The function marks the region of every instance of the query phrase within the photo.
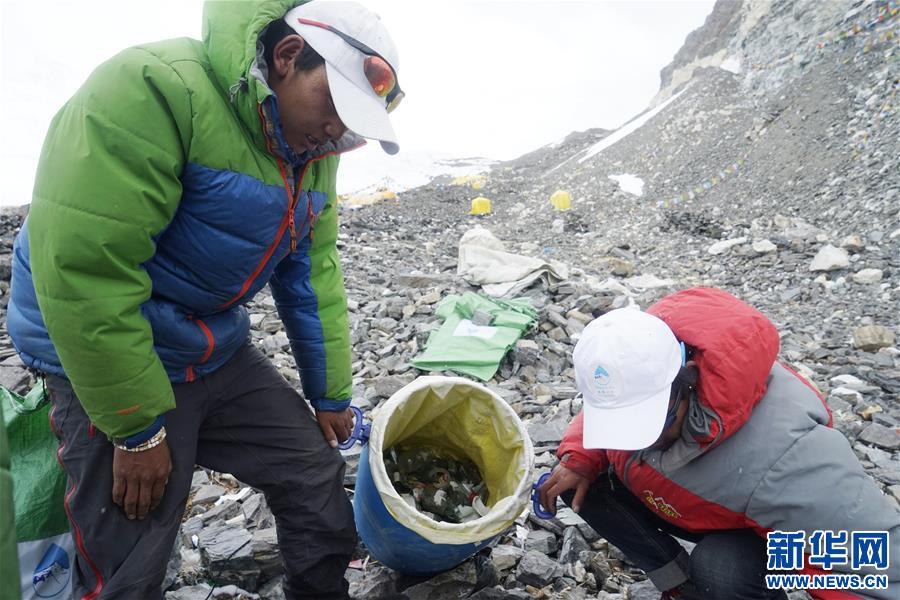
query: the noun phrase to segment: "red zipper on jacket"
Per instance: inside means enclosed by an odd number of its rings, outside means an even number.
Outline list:
[[[291,251],[296,250],[297,243],[294,216],[294,211],[302,186],[302,181],[311,164],[329,156],[341,154],[336,151],[327,153],[306,162],[297,183],[296,194],[292,194],[283,161],[274,153],[266,130],[262,104],[258,104],[258,111],[267,148],[270,154],[275,156],[285,187],[288,200],[288,209],[280,224],[274,240],[259,263],[245,281],[236,295],[218,307],[219,310],[223,310],[231,306],[241,298],[246,293],[263,270],[278,246],[286,230],[290,227],[291,241]],[[313,211],[310,197],[307,218],[309,221]],[[312,228],[314,221],[313,219],[310,226],[310,236],[312,236]],[[346,152],[362,146],[348,148]]]
[[[201,319],[196,319],[189,315],[187,319],[196,323],[203,333],[206,338],[207,346],[205,353],[196,364],[204,364],[211,356],[215,347],[215,340],[211,330],[209,328]],[[191,382],[195,380],[194,365],[189,365],[185,370],[185,378],[187,382]]]
[[[252,284],[262,271],[276,249],[289,223],[291,196],[282,164],[279,159],[279,169],[285,182],[289,203],[289,209],[279,226],[275,239],[269,247],[261,260],[245,281],[236,295],[218,307],[221,311],[231,306],[245,294]],[[258,107],[258,111],[263,129],[264,137],[266,141],[267,148],[271,154],[272,150],[268,137],[265,132],[265,121],[261,103]]]
[[[288,208],[287,215],[288,219],[290,236],[291,238],[290,251],[295,252],[297,245],[297,236],[296,232],[294,211],[299,200],[299,196],[301,191],[300,181],[302,181],[302,177],[298,180],[296,190],[293,194],[291,191],[286,171],[283,161],[280,158],[276,157],[277,164],[285,186],[288,200]]]

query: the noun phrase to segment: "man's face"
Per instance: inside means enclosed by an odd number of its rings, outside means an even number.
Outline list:
[[[277,95],[279,115],[285,140],[295,152],[314,151],[318,146],[343,136],[347,129],[339,117],[333,104],[328,84],[325,65],[321,64],[312,69],[297,72],[293,62],[305,42],[298,36],[289,36],[276,45],[270,72],[269,85]]]
[[[295,152],[314,151],[317,146],[341,138],[347,129],[340,119],[333,104],[328,84],[325,65],[323,64],[307,71],[292,70],[274,86],[278,99],[278,104],[283,133],[286,141]]]

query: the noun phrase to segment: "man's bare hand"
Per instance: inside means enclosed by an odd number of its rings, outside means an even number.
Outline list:
[[[171,456],[167,443],[164,439],[158,446],[141,452],[129,452],[114,447],[112,501],[123,509],[128,519],[143,519],[158,506],[163,496],[172,469]]]
[[[331,447],[337,447],[339,442],[344,442],[349,438],[352,432],[354,423],[353,413],[349,408],[342,412],[316,411],[316,418],[325,438],[329,443]]]
[[[544,509],[555,515],[556,511],[556,501],[558,496],[566,491],[574,489],[575,493],[571,508],[576,512],[579,512],[591,482],[589,479],[567,468],[562,464],[558,464],[549,478],[539,489],[540,502]]]

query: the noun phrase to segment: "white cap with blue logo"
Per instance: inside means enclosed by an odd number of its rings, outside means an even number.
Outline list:
[[[623,308],[605,314],[591,322],[585,329],[574,350],[576,384],[584,399],[584,448],[632,450],[647,448],[655,442],[662,432],[668,408],[671,385],[679,371],[683,360],[681,347],[672,331],[661,319],[635,309]]]

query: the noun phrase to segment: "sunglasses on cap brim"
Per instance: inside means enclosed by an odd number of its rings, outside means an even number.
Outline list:
[[[386,60],[370,47],[356,39],[327,24],[303,18],[298,18],[299,23],[324,29],[336,35],[349,45],[367,56],[364,62],[364,73],[375,94],[379,97],[384,99],[386,104],[386,112],[390,113],[395,110],[405,96],[398,83],[396,73]]]

